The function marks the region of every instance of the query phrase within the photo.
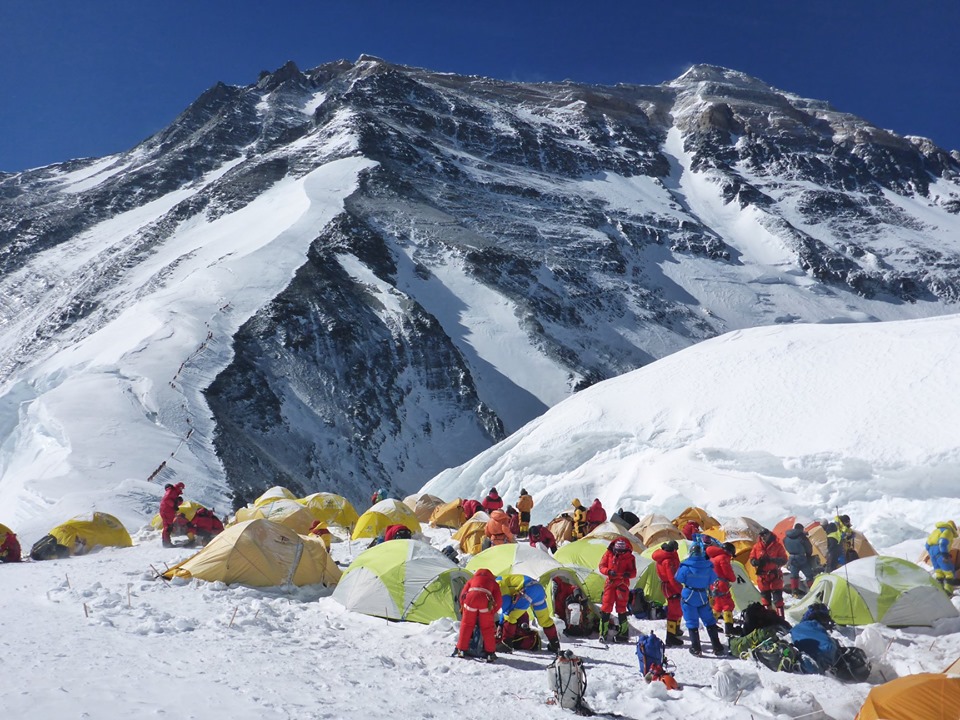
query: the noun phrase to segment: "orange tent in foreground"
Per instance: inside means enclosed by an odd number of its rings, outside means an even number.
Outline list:
[[[957,720],[960,703],[960,677],[953,677],[939,673],[922,673],[898,678],[872,689],[868,695],[855,720]]]

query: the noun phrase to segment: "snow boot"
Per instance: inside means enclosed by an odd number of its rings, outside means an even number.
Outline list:
[[[738,635],[732,622],[724,622],[724,633],[727,637],[729,642],[729,638]]]
[[[552,625],[543,629],[548,641],[547,648],[549,652],[556,654],[560,652],[560,644],[557,630],[555,625]]]
[[[496,661],[497,657],[495,652],[484,652],[483,659],[488,663],[492,663]]]
[[[666,624],[665,645],[669,647],[679,647],[684,645],[680,631],[680,625],[678,621],[674,621],[668,620]]]
[[[628,616],[625,612],[618,615],[618,625],[615,638],[616,642],[629,642],[629,629]]]
[[[605,612],[600,612],[599,631],[599,640],[605,641],[609,629],[610,619],[610,614]]]
[[[689,650],[690,654],[698,657],[702,657],[702,650],[699,633],[699,629],[689,629],[690,639],[690,646]]]
[[[706,628],[710,639],[714,656],[720,657],[726,655],[726,651],[719,638],[719,631],[717,625],[713,625]]]

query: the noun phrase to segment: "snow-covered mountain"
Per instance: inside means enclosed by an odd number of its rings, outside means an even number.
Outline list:
[[[817,101],[800,98],[733,71],[698,65],[673,81],[655,87],[512,83],[401,67],[367,56],[302,72],[291,63],[245,87],[214,85],[165,130],[127,152],[0,176],[0,506],[12,509],[12,521],[57,515],[91,502],[122,517],[154,510],[154,485],[180,478],[209,504],[241,503],[268,486],[333,490],[359,500],[377,485],[410,492],[441,471],[465,462],[577,391],[731,330],[793,323],[905,319],[955,313],[960,292],[960,157],[919,138],[902,138]]]
[[[507,502],[514,502],[522,487],[536,498],[532,521],[545,523],[570,507],[571,498],[600,499],[610,513],[622,506],[640,515],[655,511],[674,518],[691,505],[706,507],[718,517],[751,517],[770,527],[791,514],[810,521],[847,512],[861,531],[885,549],[921,537],[939,520],[960,517],[960,443],[954,426],[943,421],[954,414],[960,386],[954,358],[960,356],[960,315],[917,320],[853,325],[825,324],[758,328],[732,332],[671,355],[648,366],[598,384],[566,400],[491,449],[433,479],[423,490],[444,497],[481,497],[494,485]]]

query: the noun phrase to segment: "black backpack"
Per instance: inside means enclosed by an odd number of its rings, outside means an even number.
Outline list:
[[[30,553],[30,558],[36,561],[66,558],[70,556],[70,552],[68,548],[58,543],[54,536],[48,534],[36,542],[32,547]]]
[[[651,619],[651,609],[650,604],[645,597],[643,589],[638,587],[630,591],[629,600],[629,609],[631,614],[638,619]]]
[[[841,647],[835,666],[828,671],[841,681],[860,682],[865,682],[870,675],[872,667],[865,653],[862,649],[854,647]]]

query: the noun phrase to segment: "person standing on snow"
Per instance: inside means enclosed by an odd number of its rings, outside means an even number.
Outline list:
[[[661,583],[661,588],[667,603],[666,610],[666,636],[665,645],[670,646],[682,646],[680,622],[683,616],[681,605],[681,594],[684,587],[675,579],[675,573],[680,565],[678,551],[679,547],[677,541],[672,540],[661,544],[660,548],[652,553],[651,558],[656,564],[656,571]]]
[[[612,612],[615,607],[618,614],[618,624],[615,638],[619,642],[627,642],[629,635],[629,629],[627,609],[631,584],[637,573],[635,559],[627,539],[620,538],[611,542],[599,563],[599,573],[606,578],[601,603],[601,615],[599,631],[601,640],[605,640]]]
[[[805,594],[800,589],[800,578],[801,572],[809,589],[815,575],[813,568],[815,556],[813,550],[812,544],[802,524],[798,522],[793,528],[785,533],[783,544],[788,554],[788,567],[790,574],[791,595],[799,599]]]
[[[573,540],[581,539],[588,532],[587,527],[586,511],[578,497],[572,500],[573,509],[572,518],[573,522],[572,535]]]
[[[701,526],[698,521],[691,519],[685,523],[681,531],[685,539],[692,542],[696,540],[696,536],[700,535],[702,532]]]
[[[599,499],[595,498],[589,509],[586,512],[587,533],[591,532],[599,525],[607,520],[607,514]]]
[[[482,500],[481,505],[485,512],[491,515],[494,510],[501,510],[505,504],[494,486],[489,492],[487,496]]]
[[[162,544],[164,548],[169,548],[173,547],[170,533],[175,521],[179,504],[176,500],[180,500],[185,486],[183,482],[174,484],[165,484],[165,493],[160,503],[159,512],[163,525],[162,534]]]
[[[934,529],[926,540],[926,548],[934,569],[934,577],[948,594],[952,594],[954,586],[958,584],[955,578],[956,570],[950,552],[951,543],[958,537],[958,529],[953,520],[937,522]]]
[[[732,566],[731,561],[735,553],[735,546],[731,543],[725,543],[721,546],[713,545],[706,547],[706,553],[714,568],[717,579],[710,587],[710,594],[712,598],[712,607],[715,617],[722,617],[724,622],[724,632],[728,639],[734,634],[733,613],[735,606],[731,590],[731,583],[735,584],[738,580]]]
[[[520,521],[518,537],[522,538],[527,536],[530,525],[532,507],[534,507],[534,501],[531,495],[529,495],[525,489],[521,489],[519,497],[516,504],[516,508],[520,516]]]
[[[464,587],[460,594],[461,614],[461,625],[454,655],[463,658],[470,645],[475,627],[479,625],[484,647],[484,658],[488,663],[495,660],[496,639],[495,616],[502,608],[502,594],[497,580],[488,569],[482,568],[477,570]]]
[[[712,564],[704,555],[704,545],[694,542],[690,547],[689,556],[681,562],[675,574],[676,580],[684,586],[681,596],[681,604],[684,621],[690,636],[690,653],[698,657],[703,656],[699,633],[699,626],[702,621],[711,641],[714,656],[723,656],[726,652],[719,638],[719,633],[711,607],[708,589],[718,579]]]
[[[761,604],[768,608],[774,607],[780,618],[784,618],[783,588],[783,577],[781,568],[787,563],[787,552],[772,531],[765,529],[759,534],[758,540],[753,547],[748,560],[757,571],[757,584],[761,594]]]

